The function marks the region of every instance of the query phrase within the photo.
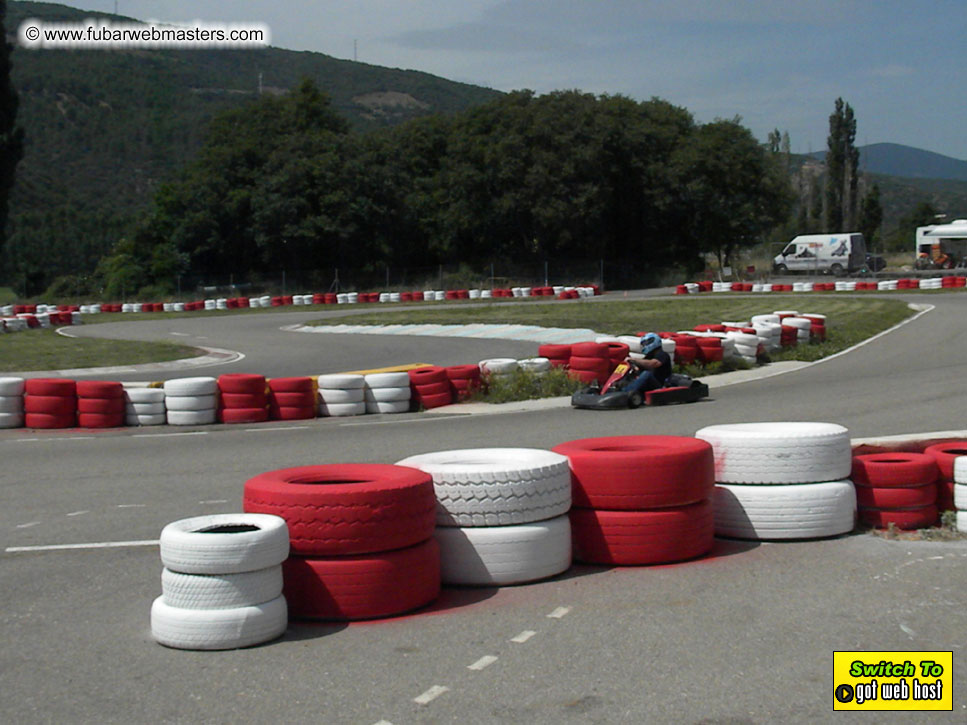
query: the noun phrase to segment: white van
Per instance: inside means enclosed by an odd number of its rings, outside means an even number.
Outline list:
[[[863,235],[859,233],[839,233],[835,234],[801,235],[796,237],[774,258],[773,271],[778,274],[789,272],[831,273],[837,276],[863,269],[866,263],[866,249]]]

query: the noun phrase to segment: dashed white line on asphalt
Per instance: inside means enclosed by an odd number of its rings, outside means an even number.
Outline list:
[[[549,618],[554,618],[558,619],[562,618],[566,615],[571,611],[571,607],[558,607],[546,616]]]
[[[170,332],[171,335],[176,336],[187,337],[191,336],[187,333],[177,332]]]
[[[97,436],[62,436],[60,437],[50,437],[21,439],[17,439],[13,441],[18,443],[23,442],[45,442],[62,441],[85,440],[93,440],[97,439]]]
[[[136,541],[98,542],[92,543],[48,545],[13,547],[7,547],[4,552],[11,553],[68,550],[139,547],[146,546],[158,546],[159,540],[141,540]]]
[[[152,438],[157,437],[195,436],[198,435],[207,435],[208,431],[190,431],[188,432],[169,433],[149,434],[135,434],[131,437],[143,438],[150,437]]]
[[[310,426],[290,426],[286,427],[269,427],[261,428],[243,429],[243,432],[271,432],[282,431],[301,430],[310,428]]]
[[[41,524],[40,520],[26,523],[17,525],[16,526],[17,529],[24,529],[32,527]]]
[[[445,686],[434,685],[426,691],[417,697],[413,699],[414,702],[421,705],[426,705],[441,695],[449,691],[449,688]]]
[[[498,660],[497,656],[486,655],[482,657],[471,665],[467,666],[467,669],[477,671],[483,670]]]
[[[390,721],[382,720],[378,722],[373,725],[394,725]]]
[[[217,500],[207,500],[199,501],[199,505],[214,504],[221,504],[229,502],[223,499],[219,499]]]
[[[86,514],[91,512],[88,510],[81,510],[79,511],[71,512],[66,514],[67,517],[71,517],[78,516]]]
[[[144,504],[120,504],[116,506],[118,507],[116,508],[143,508],[147,506]]]
[[[447,421],[457,419],[468,419],[474,417],[464,414],[447,416],[441,415],[408,418],[406,421],[407,425],[414,423],[422,422]],[[344,423],[339,425],[339,427],[353,427],[398,424],[399,421],[389,420],[383,421],[362,422],[354,423]]]
[[[516,643],[524,643],[537,634],[535,631],[530,630],[526,630],[511,639],[510,641]]]

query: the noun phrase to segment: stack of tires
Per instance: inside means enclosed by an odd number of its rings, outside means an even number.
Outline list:
[[[220,375],[216,381],[219,393],[218,418],[221,423],[255,423],[268,421],[268,397],[265,376],[256,374],[231,373]]]
[[[384,373],[372,373],[364,376],[364,398],[367,413],[404,413],[409,411],[411,394],[410,379],[407,372],[388,372]]]
[[[566,458],[546,450],[515,448],[484,448],[446,451],[416,455],[399,461],[397,465],[420,469],[431,476],[436,495],[436,539],[440,546],[442,581],[447,584],[483,586],[517,584],[551,577],[568,569],[571,562],[571,532],[567,515],[571,502],[571,482]]]
[[[613,369],[610,356],[610,350],[607,344],[592,342],[581,342],[571,345],[571,356],[568,363],[570,376],[587,384],[597,381],[601,385],[605,384]]]
[[[125,406],[124,391],[122,383],[109,381],[77,381],[76,386],[77,395],[78,425],[83,428],[107,428],[120,427],[125,424]]]
[[[805,313],[800,316],[811,321],[810,333],[811,339],[821,342],[826,340],[826,316],[821,314],[809,313]]]
[[[887,528],[891,526],[904,530],[933,526],[938,520],[937,491],[938,465],[930,455],[919,453],[888,452],[857,455],[853,457],[851,478],[856,488],[857,503],[860,520],[876,528]]]
[[[605,342],[608,348],[608,354],[610,362],[611,372],[616,367],[627,359],[630,351],[630,346],[620,341],[616,340]],[[640,340],[638,348],[640,349]]]
[[[967,455],[967,440],[956,440],[931,445],[926,447],[923,452],[933,458],[937,465],[939,472],[937,480],[937,504],[939,512],[955,509],[954,502],[954,463],[958,457]]]
[[[798,344],[807,344],[811,341],[813,324],[810,319],[803,317],[794,317],[790,316],[782,319],[782,325],[786,327],[794,327],[797,331],[796,336]]]
[[[16,377],[0,377],[0,428],[16,428],[23,427],[25,418],[24,411],[24,396],[25,384],[24,379]]]
[[[287,626],[287,607],[282,591],[282,563],[288,555],[289,541],[285,522],[277,516],[234,514],[218,514],[175,521],[163,528],[160,539],[160,552],[164,568],[162,574],[162,595],[155,600],[151,609],[151,629],[154,640],[169,647],[193,650],[220,650],[246,647],[269,641],[283,634]]]
[[[330,416],[337,417],[361,415],[367,413],[364,390],[365,381],[363,375],[355,374],[324,374],[317,377],[319,403],[318,408],[318,416]]]
[[[714,543],[713,509],[710,499],[714,486],[712,449],[707,443],[691,438],[667,436],[619,436],[576,440],[556,446],[552,450],[568,457],[572,480],[573,507],[570,513],[575,560],[593,564],[624,565],[652,565],[696,558],[710,551]]]
[[[754,329],[747,328],[743,328],[739,331],[730,331],[726,333],[734,343],[735,355],[744,361],[750,364],[755,364],[757,360],[760,341]]]
[[[677,334],[671,337],[675,345],[673,361],[679,365],[689,365],[695,362],[699,357],[698,341],[694,336]]]
[[[70,428],[76,426],[77,406],[76,382],[72,380],[39,378],[25,380],[24,389],[24,419],[26,428],[47,429],[55,429]]]
[[[268,380],[268,391],[269,416],[271,420],[297,420],[310,419],[316,417],[316,390],[313,379],[309,377],[287,377],[283,378],[275,378]]]
[[[129,426],[140,426],[163,425],[166,421],[165,390],[158,388],[130,388],[124,390],[125,410],[125,423]]]
[[[780,540],[830,537],[850,532],[855,525],[856,493],[849,477],[852,461],[848,430],[842,426],[826,423],[772,422],[716,425],[698,430],[695,437],[710,443],[714,452],[716,485],[714,499],[715,531],[718,536],[756,540]]]
[[[967,455],[956,456],[954,463],[954,503],[956,514],[956,527],[959,532],[967,532]]]
[[[543,375],[550,371],[553,367],[549,359],[542,357],[536,357],[517,360],[519,369],[525,372],[537,375]]]
[[[487,379],[499,378],[512,375],[519,367],[516,359],[512,358],[494,358],[480,361],[478,365],[482,376]]]
[[[168,380],[163,383],[167,421],[168,425],[193,425],[210,424],[216,422],[218,385],[215,377],[190,377]]]
[[[538,356],[547,358],[553,367],[564,367],[568,366],[571,355],[571,350],[572,346],[567,344],[541,344],[538,349]]]
[[[428,366],[408,371],[411,391],[411,398],[416,409],[430,409],[450,405],[453,401],[450,382],[445,368],[437,366]]]
[[[420,608],[432,602],[440,593],[440,552],[433,535],[436,504],[429,475],[413,469],[380,464],[313,465],[268,472],[247,480],[244,490],[244,509],[248,512],[276,514],[288,521],[291,555],[284,565],[284,590],[292,617],[343,621],[386,617]]]
[[[453,400],[459,402],[469,399],[481,385],[481,372],[478,365],[455,365],[446,367],[445,370],[450,387]]]

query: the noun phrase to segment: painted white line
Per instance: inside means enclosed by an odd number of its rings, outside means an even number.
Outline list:
[[[423,413],[418,417],[405,418],[407,425],[414,423],[464,419],[472,417],[466,414],[449,414],[445,415],[441,414],[432,416],[425,417]],[[343,423],[338,427],[352,427],[384,425],[398,424],[398,420],[383,420],[378,421],[351,423]],[[386,415],[392,415],[397,418],[400,414],[383,414]]]
[[[444,686],[435,685],[417,697],[413,699],[414,702],[421,705],[425,705],[432,701],[441,695],[449,691],[449,688]]]
[[[272,432],[283,431],[300,430],[309,429],[311,426],[290,426],[286,427],[269,427],[249,429],[243,429],[244,432]]]
[[[88,510],[79,510],[81,511],[77,511],[66,514],[67,517],[72,517],[86,514],[91,512]]]
[[[373,725],[392,725],[394,724],[389,721],[385,720],[382,720],[378,722]]]
[[[537,634],[537,632],[529,630],[525,630],[510,640],[511,642],[520,643],[524,643]]]
[[[189,337],[190,335],[186,333],[178,332],[170,332],[171,336]]]
[[[571,607],[558,607],[546,616],[549,618],[553,618],[560,619],[567,615],[571,611]]]
[[[49,545],[14,547],[7,547],[4,552],[11,553],[34,552],[44,551],[73,550],[111,548],[121,548],[151,546],[158,546],[159,540],[141,540],[135,541],[101,542],[76,544]]]
[[[221,504],[229,502],[223,499],[219,499],[217,500],[207,500],[199,501],[199,505],[212,504]]]
[[[147,506],[144,504],[120,504],[116,506],[118,507],[116,508],[143,508]]]
[[[152,434],[136,434],[131,437],[146,438],[167,437],[186,436],[207,435],[208,431],[189,431],[187,432]]]
[[[17,525],[16,526],[17,529],[23,529],[30,528],[37,525],[41,524],[40,520]]]
[[[486,655],[482,657],[471,665],[467,666],[467,669],[477,671],[483,670],[498,660],[497,656]]]
[[[944,556],[934,556],[932,557],[928,557],[927,560],[941,560],[947,558]]]
[[[96,436],[71,436],[69,437],[59,437],[41,438],[19,439],[15,442],[37,442],[60,441],[83,440],[93,440],[97,438]]]
[[[862,341],[851,347],[829,356],[813,362],[812,365],[819,364],[839,357],[847,354],[876,340],[891,333],[912,322],[935,309],[935,305],[925,304],[909,304],[912,309],[919,309],[918,313],[877,334]]]

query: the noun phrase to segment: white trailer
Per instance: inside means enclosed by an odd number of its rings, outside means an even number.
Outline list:
[[[916,231],[916,242],[915,253],[918,266],[922,266],[937,263],[944,267],[967,266],[967,219],[958,219],[946,224],[918,227]]]

